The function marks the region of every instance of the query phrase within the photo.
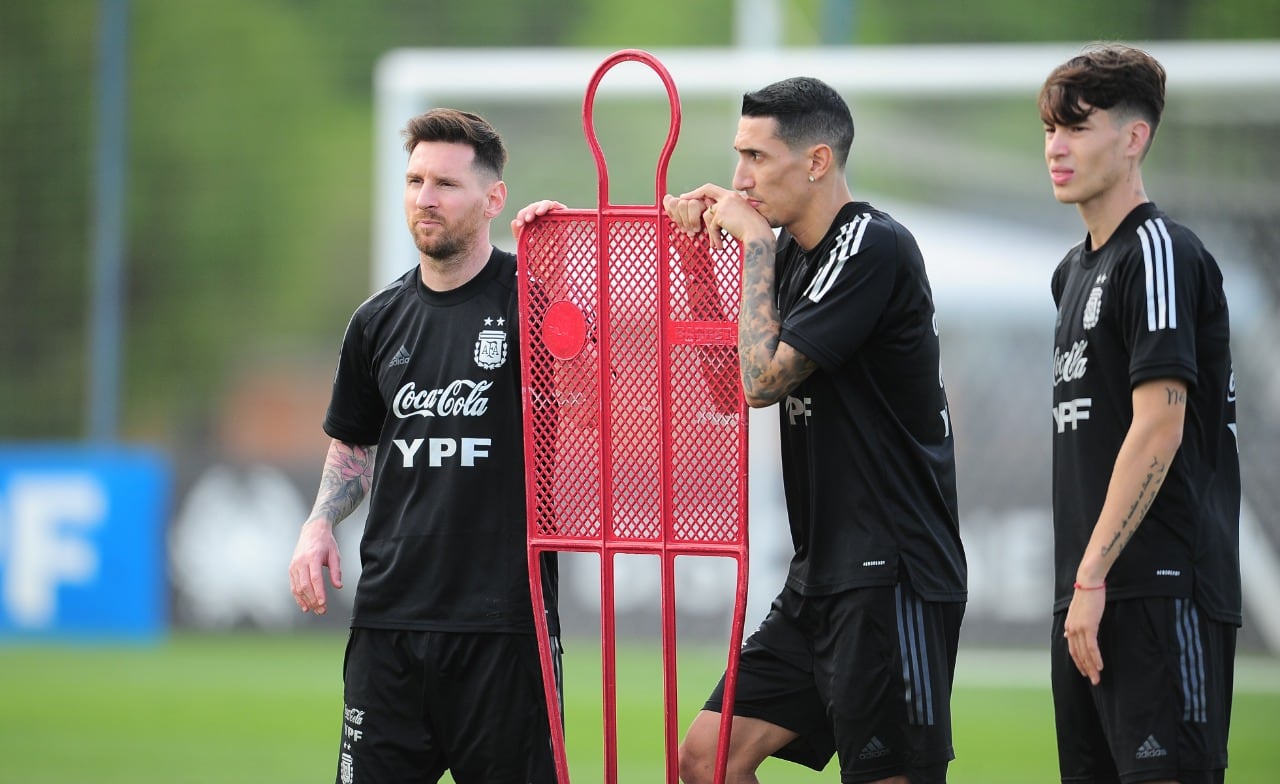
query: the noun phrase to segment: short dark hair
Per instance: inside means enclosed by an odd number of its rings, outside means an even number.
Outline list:
[[[819,142],[831,146],[837,164],[842,170],[845,166],[854,136],[854,125],[849,107],[837,91],[821,80],[810,77],[792,77],[745,94],[742,103],[742,116],[774,118],[777,122],[779,137],[791,150]]]
[[[405,140],[404,149],[411,154],[420,142],[444,142],[470,145],[475,153],[474,166],[491,174],[497,179],[501,179],[507,159],[507,152],[501,136],[487,120],[473,113],[447,108],[436,108],[411,118],[402,133]]]
[[[1166,72],[1159,62],[1145,51],[1121,44],[1095,44],[1053,70],[1042,87],[1038,100],[1041,117],[1046,124],[1068,126],[1080,123],[1096,110],[1105,110],[1128,116],[1139,116],[1151,125],[1153,139],[1164,109]]]

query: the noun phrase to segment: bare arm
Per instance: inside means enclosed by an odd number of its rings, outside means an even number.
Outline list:
[[[1117,457],[1102,510],[1077,570],[1077,589],[1068,610],[1065,631],[1072,657],[1081,673],[1095,684],[1099,683],[1102,663],[1097,644],[1097,635],[1105,604],[1105,579],[1110,569],[1134,535],[1158,494],[1181,442],[1185,418],[1187,387],[1183,381],[1166,379],[1146,382],[1132,390],[1133,419]]]
[[[351,514],[365,498],[371,485],[376,447],[351,444],[334,439],[330,445],[323,468],[317,497],[310,516],[303,526],[289,568],[291,590],[301,610],[325,614],[327,602],[322,570],[327,566],[334,588],[342,588],[340,556],[333,529],[336,524]]]

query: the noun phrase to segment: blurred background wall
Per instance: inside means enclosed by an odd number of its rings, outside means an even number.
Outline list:
[[[1079,0],[1067,16],[1036,13],[1016,0],[929,1],[835,0],[617,4],[603,0],[557,0],[506,7],[404,0],[186,0],[16,0],[0,7],[0,635],[162,633],[171,628],[284,628],[346,624],[343,609],[320,621],[298,617],[284,569],[312,500],[328,437],[320,429],[339,342],[350,313],[383,276],[374,259],[388,203],[398,224],[398,183],[389,195],[377,169],[397,142],[378,133],[375,73],[389,51],[649,49],[658,53],[748,46],[776,53],[914,46],[942,78],[950,66],[948,45],[1052,44],[1068,56],[1093,39],[1122,39],[1160,46],[1257,44],[1257,81],[1192,91],[1171,71],[1169,108],[1145,168],[1148,191],[1161,207],[1199,232],[1225,268],[1232,305],[1246,501],[1246,624],[1243,647],[1280,651],[1280,613],[1270,601],[1280,584],[1280,365],[1273,357],[1280,292],[1280,56],[1280,0]],[[848,91],[858,129],[848,171],[855,194],[890,210],[918,235],[937,293],[959,460],[962,518],[971,567],[972,600],[965,633],[980,643],[1035,646],[1042,642],[1049,607],[1049,270],[1082,234],[1076,210],[1055,203],[1047,185],[1034,88],[947,96]],[[581,96],[458,95],[449,101],[489,116],[508,139],[510,198],[494,242],[513,249],[504,225],[521,205],[545,196],[586,208],[595,205],[595,172],[581,132]],[[653,164],[668,122],[664,99],[605,94],[597,122],[615,183],[614,202],[651,202]],[[779,587],[789,544],[770,463],[775,424],[772,411],[753,414],[752,623]],[[673,192],[730,176],[738,94],[690,96],[668,184]],[[715,562],[681,566],[686,628],[720,635],[731,574]],[[119,338],[111,344],[113,374],[101,370],[103,203],[119,217]],[[623,628],[648,629],[657,573],[639,560],[620,569]],[[569,615],[590,617],[597,589],[591,562],[570,557],[565,576]],[[112,105],[121,109],[118,191],[102,190]],[[140,618],[100,614],[129,590],[151,599]],[[354,566],[361,513],[339,528],[349,569]],[[539,70],[512,65],[510,84],[537,83]],[[854,76],[813,72],[833,82]]]

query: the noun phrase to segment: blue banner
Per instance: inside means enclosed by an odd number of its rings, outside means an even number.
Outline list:
[[[34,445],[0,447],[0,638],[146,638],[160,635],[167,625],[164,535],[171,480],[168,464],[159,454],[141,449]]]

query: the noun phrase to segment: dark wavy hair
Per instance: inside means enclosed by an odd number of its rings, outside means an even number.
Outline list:
[[[1106,110],[1127,118],[1140,117],[1150,125],[1152,131],[1149,146],[1161,119],[1165,103],[1166,72],[1160,63],[1145,51],[1120,44],[1096,44],[1056,68],[1050,73],[1041,89],[1038,101],[1041,118],[1047,125],[1071,126],[1080,123],[1096,110]]]
[[[447,108],[436,108],[411,118],[401,135],[405,138],[404,149],[411,154],[419,142],[441,142],[465,144],[471,146],[475,153],[474,166],[493,175],[497,179],[501,179],[507,159],[507,152],[502,138],[490,123],[478,115],[460,110]]]

